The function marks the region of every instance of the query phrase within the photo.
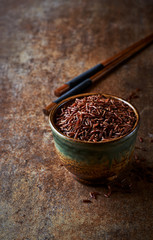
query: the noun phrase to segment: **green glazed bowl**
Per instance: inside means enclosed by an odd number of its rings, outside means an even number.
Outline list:
[[[92,184],[103,183],[108,180],[112,180],[119,175],[119,174],[126,166],[130,161],[132,157],[134,150],[136,138],[139,126],[140,119],[138,111],[131,104],[120,98],[113,96],[105,94],[100,94],[106,97],[114,98],[127,104],[132,108],[136,116],[136,122],[131,132],[123,136],[113,139],[102,142],[87,142],[71,138],[64,135],[59,131],[55,125],[55,115],[57,110],[64,104],[76,98],[92,95],[96,95],[100,93],[84,93],[70,97],[64,100],[55,106],[52,110],[49,117],[49,121],[51,128],[53,136],[56,151],[62,163],[65,167],[72,175],[75,179],[83,183],[88,184]]]

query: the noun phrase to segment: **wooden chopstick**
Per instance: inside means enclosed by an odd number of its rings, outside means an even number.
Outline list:
[[[148,44],[148,40],[150,43],[150,39],[152,39],[153,35],[152,33],[151,35],[147,36],[147,37],[140,40],[127,48],[123,50],[117,54],[110,58],[105,61],[98,64],[92,68],[83,73],[76,77],[64,84],[60,87],[56,89],[55,88],[54,94],[59,97],[60,96],[64,93],[66,92],[88,78],[92,77],[94,75],[102,70],[115,61],[119,58],[126,54],[133,49],[137,48],[139,46],[144,43]]]
[[[127,60],[135,54],[137,53],[153,42],[153,33],[147,37],[141,40],[124,50],[108,60],[107,60],[104,62],[105,66],[104,68],[88,78],[82,81],[77,85],[63,94],[63,95],[58,98],[43,109],[43,111],[45,115],[49,115],[50,112],[53,106],[55,105],[66,98],[80,93],[97,81],[109,72],[120,64]]]
[[[137,53],[148,45],[152,43],[150,42],[153,42],[153,33],[151,37],[146,40],[148,41],[142,42],[143,43],[137,46],[133,49],[132,49],[128,52],[122,56],[116,59],[109,64],[102,70],[98,72],[98,73],[93,76],[90,77],[90,78],[92,81],[92,83],[95,82],[101,78],[106,74],[116,67],[120,64],[127,60],[135,54]]]

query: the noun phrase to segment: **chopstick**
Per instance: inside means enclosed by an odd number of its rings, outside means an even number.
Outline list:
[[[110,64],[117,60],[119,58],[126,54],[133,49],[134,49],[144,43],[148,44],[148,40],[149,42],[151,38],[152,40],[153,34],[151,34],[145,38],[140,40],[127,48],[123,50],[117,54],[103,62],[100,63],[83,73],[79,75],[71,80],[67,82],[60,87],[56,89],[55,88],[54,94],[58,97],[62,95],[64,93],[68,91],[80,83],[88,78],[92,77],[95,74],[99,72],[109,65]]]
[[[137,53],[153,42],[153,33],[151,34],[145,38],[137,42],[136,43],[117,54],[113,57],[107,60],[102,64],[106,67],[104,67],[96,73],[92,75],[86,79],[85,80],[81,80],[81,82],[63,94],[58,98],[43,109],[43,111],[45,115],[49,115],[50,112],[53,106],[55,105],[66,98],[82,92],[87,88],[92,85],[92,83],[96,82],[97,81],[109,72],[120,64],[127,60],[135,54]]]

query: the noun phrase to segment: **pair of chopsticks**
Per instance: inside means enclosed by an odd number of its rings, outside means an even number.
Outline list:
[[[108,73],[120,64],[132,57],[135,54],[146,47],[153,42],[153,33],[148,36],[147,37],[142,39],[125,49],[120,52],[114,56],[88,70],[87,71],[72,79],[71,81],[67,82],[60,87],[55,90],[54,92],[57,97],[58,95],[58,98],[43,109],[43,111],[45,115],[49,115],[50,112],[53,106],[60,102],[66,98],[82,92],[90,86],[95,82],[102,78],[102,77]]]

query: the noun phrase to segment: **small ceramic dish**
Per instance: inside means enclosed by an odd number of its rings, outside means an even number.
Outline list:
[[[134,151],[135,143],[138,130],[139,126],[140,119],[138,111],[136,110],[134,106],[122,99],[117,97],[105,94],[100,94],[105,97],[110,97],[118,100],[123,102],[129,106],[134,112],[136,117],[136,121],[130,133],[124,135],[117,138],[111,139],[107,141],[95,142],[91,142],[83,141],[71,138],[66,136],[59,131],[55,124],[55,116],[58,109],[65,104],[77,98],[81,98],[85,96],[96,95],[98,93],[84,93],[70,97],[64,100],[55,106],[52,110],[49,117],[49,121],[51,128],[53,136],[56,151],[62,163],[65,167],[72,175],[75,179],[83,183],[88,184],[93,184],[102,183],[108,180],[112,180],[124,169],[131,159]]]

